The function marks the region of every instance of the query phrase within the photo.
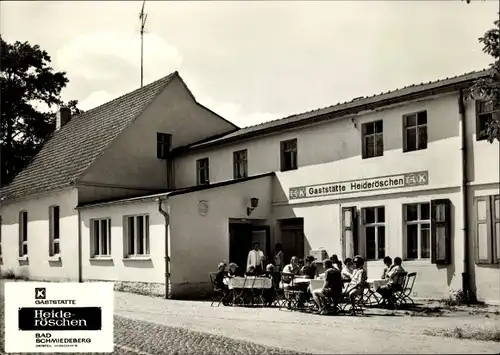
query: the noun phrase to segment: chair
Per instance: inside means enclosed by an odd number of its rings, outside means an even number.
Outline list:
[[[217,302],[217,306],[220,306],[221,303],[225,303],[227,296],[229,293],[225,291],[226,290],[220,288],[215,284],[215,280],[217,273],[218,272],[210,272],[209,275],[211,282],[212,289],[214,293],[212,297],[211,303],[211,307],[213,304]]]
[[[364,302],[366,289],[370,287],[367,285],[365,285],[362,290],[362,292],[354,296],[354,301],[352,304],[348,294],[351,289],[347,288],[345,292],[343,292],[342,299],[341,303],[345,303],[340,309],[341,311],[346,312],[348,311],[348,307],[350,307],[349,311],[351,315],[364,315],[364,309],[362,308],[366,306]]]
[[[411,303],[412,306],[416,306],[411,296],[413,288],[417,274],[416,272],[412,272],[405,275],[404,281],[400,290],[393,293],[393,300],[396,307],[400,307],[403,305],[407,305]]]
[[[300,299],[300,295],[304,292],[302,291],[292,289],[296,286],[295,285],[294,281],[296,274],[284,273],[282,272],[281,276],[282,281],[285,276],[285,279],[289,278],[290,282],[288,283],[288,287],[285,287],[285,283],[283,281],[281,283],[283,287],[284,300],[280,308],[285,307],[290,310],[296,310]]]

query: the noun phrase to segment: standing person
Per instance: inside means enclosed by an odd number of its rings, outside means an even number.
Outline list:
[[[282,245],[281,243],[277,243],[275,246],[275,254],[274,259],[275,271],[279,272],[280,271],[282,270],[285,265],[284,264],[284,253],[282,250]]]
[[[264,268],[263,266],[264,254],[260,249],[260,243],[255,241],[253,245],[254,249],[252,250],[248,253],[247,262],[247,270],[249,270],[251,266],[252,267],[254,268],[254,272],[258,275],[262,275]]]
[[[324,260],[325,276],[325,280],[322,288],[314,290],[312,292],[313,297],[318,307],[318,314],[327,314],[327,305],[325,301],[325,297],[332,297],[335,303],[335,307],[337,306],[338,302],[340,302],[342,294],[342,283],[341,274],[339,270],[335,268],[331,260]]]

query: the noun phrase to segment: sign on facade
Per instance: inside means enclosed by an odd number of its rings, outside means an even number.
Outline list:
[[[422,171],[410,173],[393,175],[368,179],[362,179],[340,182],[311,185],[307,186],[293,187],[289,189],[289,199],[300,199],[342,194],[349,194],[361,192],[409,187],[427,185],[429,177],[428,171]]]
[[[31,282],[5,282],[5,349],[7,353],[37,352],[58,353],[81,352],[113,352],[113,310],[114,304],[113,283],[53,283]]]

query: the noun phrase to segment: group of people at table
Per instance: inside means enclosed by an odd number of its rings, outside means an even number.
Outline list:
[[[221,262],[218,266],[218,271],[214,281],[215,286],[227,294],[229,279],[241,276],[259,276],[272,279],[271,289],[263,289],[263,295],[265,302],[269,305],[273,302],[273,298],[276,293],[272,290],[277,286],[284,290],[295,291],[301,291],[296,306],[300,307],[312,297],[318,307],[318,314],[327,314],[328,299],[333,300],[336,305],[345,297],[353,306],[357,297],[363,293],[367,285],[367,274],[364,268],[364,259],[359,255],[352,258],[346,258],[343,264],[335,254],[323,261],[324,273],[318,275],[318,269],[315,264],[315,258],[311,256],[306,257],[303,265],[300,265],[299,260],[296,256],[291,257],[289,264],[283,266],[283,253],[278,243],[274,264],[270,263],[264,269],[263,264],[265,259],[264,254],[260,249],[259,243],[254,243],[254,249],[248,253],[246,272],[241,273],[240,268],[234,263]],[[392,306],[392,293],[401,287],[401,275],[405,275],[405,271],[402,266],[402,259],[398,257],[393,260],[387,256],[383,260],[385,266],[381,279],[383,283],[374,290],[382,296],[383,304]],[[323,280],[322,288],[313,288],[311,280]],[[308,282],[298,282],[303,280]]]

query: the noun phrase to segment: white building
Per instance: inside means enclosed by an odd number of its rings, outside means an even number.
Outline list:
[[[112,280],[141,292],[163,294],[166,281],[166,254],[170,257],[170,284],[173,297],[188,297],[210,288],[208,275],[222,259],[243,264],[253,240],[260,240],[263,250],[271,259],[275,243],[282,242],[286,257],[307,255],[311,250],[322,248],[343,258],[359,253],[367,258],[368,277],[378,277],[383,267],[381,259],[386,255],[403,257],[406,270],[418,272],[413,294],[417,298],[444,298],[453,290],[466,289],[487,302],[500,303],[500,143],[489,144],[478,133],[491,114],[482,103],[464,100],[464,93],[474,80],[488,74],[482,71],[360,99],[250,127],[239,129],[197,103],[176,73],[68,121],[47,143],[32,164],[2,191],[2,233],[3,267],[39,279]]]

